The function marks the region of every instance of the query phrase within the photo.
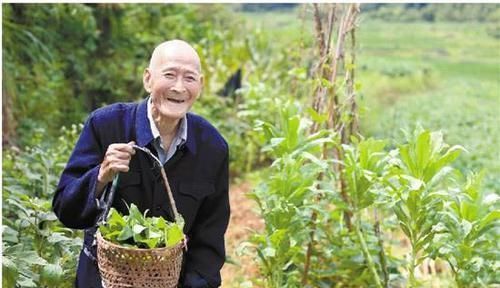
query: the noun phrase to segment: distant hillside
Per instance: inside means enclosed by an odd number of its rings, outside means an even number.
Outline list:
[[[298,3],[264,3],[258,4],[252,3],[248,3],[246,4],[240,4],[237,9],[237,10],[245,12],[263,12],[268,11],[291,10],[295,8],[295,7],[299,5]]]
[[[382,19],[387,21],[406,22],[422,21],[433,22],[437,21],[460,22],[466,21],[489,22],[496,22],[500,23],[500,4],[492,3],[475,4],[451,3],[449,4],[421,3],[388,4],[372,3],[361,4],[361,8],[364,15],[368,15],[371,19]],[[246,12],[289,11],[294,9],[300,5],[312,5],[310,4],[286,3],[247,3],[245,4],[236,4],[233,6],[236,11]]]
[[[423,3],[406,3],[404,4],[362,4],[362,10],[372,18],[378,18],[390,21],[412,22],[413,21],[427,21],[431,22],[438,21],[455,21],[459,22],[466,21],[491,22],[500,22],[500,4],[445,4]]]

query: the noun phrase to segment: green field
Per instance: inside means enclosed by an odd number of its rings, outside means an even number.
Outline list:
[[[361,115],[361,123],[363,135],[400,140],[403,136],[401,129],[411,130],[419,124],[428,129],[443,131],[449,143],[462,145],[470,152],[459,158],[459,165],[465,170],[487,170],[487,184],[490,189],[500,191],[500,181],[497,176],[500,175],[500,42],[497,23],[474,23],[425,22],[407,23],[389,22],[371,19],[362,13],[357,32],[357,80],[361,88],[358,94],[362,102]],[[274,40],[270,45],[285,46],[313,42],[313,23],[310,8],[300,8],[293,12],[265,13],[247,13],[243,14],[250,26],[258,27]]]
[[[491,24],[467,23],[397,23],[369,22],[368,20],[361,23],[359,32],[360,38],[359,62],[363,67],[358,75],[363,86],[362,93],[366,111],[363,127],[368,134],[382,137],[397,136],[399,128],[410,128],[418,123],[432,130],[442,130],[450,143],[463,145],[470,153],[463,156],[460,161],[463,168],[478,170],[484,168],[488,169],[489,179],[488,183],[493,187],[500,188],[500,183],[497,177],[500,173],[500,40],[492,35],[495,26]]]

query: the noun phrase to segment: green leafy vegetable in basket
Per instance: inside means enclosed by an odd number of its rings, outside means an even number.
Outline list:
[[[136,205],[132,204],[129,208],[129,215],[122,216],[116,209],[111,208],[106,221],[103,225],[99,226],[99,230],[103,238],[109,241],[123,246],[132,247],[144,248],[148,249],[174,246],[181,242],[183,238],[183,230],[184,222],[180,214],[175,223],[166,221],[163,217],[146,217],[148,210],[144,211],[144,216],[139,210]]]

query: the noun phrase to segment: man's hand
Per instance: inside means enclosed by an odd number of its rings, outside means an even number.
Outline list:
[[[98,197],[102,192],[107,184],[112,181],[115,175],[120,172],[129,172],[129,165],[131,157],[135,154],[135,150],[132,146],[136,142],[132,141],[126,144],[124,143],[116,143],[109,145],[102,163],[99,170],[97,187],[96,192],[96,197]]]

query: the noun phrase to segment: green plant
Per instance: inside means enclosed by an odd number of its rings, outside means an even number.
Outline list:
[[[142,215],[135,204],[131,204],[129,208],[129,215],[123,216],[114,208],[110,209],[106,222],[99,226],[99,231],[106,240],[125,246],[152,249],[152,248],[171,247],[176,245],[181,242],[184,237],[182,230],[183,228],[182,220],[177,223],[169,223],[162,217],[146,217],[147,211]]]
[[[258,122],[257,129],[263,133],[268,144],[263,149],[275,159],[270,169],[267,181],[261,184],[251,196],[258,204],[266,225],[265,233],[256,233],[244,247],[252,246],[257,253],[261,266],[261,272],[265,277],[260,280],[255,279],[259,286],[268,287],[297,287],[300,283],[300,271],[306,251],[305,247],[312,227],[309,218],[313,210],[318,210],[322,213],[326,213],[321,205],[314,203],[313,199],[326,192],[316,187],[318,175],[324,171],[328,166],[326,162],[319,159],[318,155],[323,144],[333,142],[331,135],[325,131],[321,131],[312,135],[304,135],[312,123],[306,118],[301,116],[296,103],[284,103],[276,123]]]
[[[498,283],[499,279],[497,271],[500,267],[500,258],[498,241],[500,212],[498,195],[492,193],[487,195],[481,187],[483,175],[476,175],[472,174],[467,179],[466,183],[455,192],[445,210],[441,212],[443,220],[437,228],[441,234],[435,240],[432,256],[443,258],[449,263],[458,287],[466,287],[485,286],[491,283]]]
[[[79,128],[75,125],[70,129],[62,129],[61,137],[51,146],[43,140],[42,134],[36,134],[32,135],[33,146],[21,151],[13,149],[4,150],[3,167],[3,187],[2,191],[3,207],[2,244],[3,248],[2,265],[3,276],[2,283],[4,287],[73,287],[76,264],[75,258],[82,246],[81,233],[64,227],[57,219],[51,209],[51,200],[59,176],[66,162],[78,134]]]
[[[380,185],[380,179],[387,163],[386,154],[384,150],[385,145],[384,141],[371,139],[357,141],[352,145],[343,145],[344,157],[343,166],[343,173],[347,183],[347,187],[352,203],[352,210],[355,216],[355,220],[353,227],[366,260],[376,286],[382,288],[382,282],[380,279],[378,271],[368,247],[364,236],[361,231],[362,223],[361,221],[362,217],[361,213],[363,209],[373,205],[375,198],[376,186]],[[378,248],[383,250],[383,247]]]
[[[464,149],[458,145],[451,147],[444,143],[442,133],[426,131],[420,128],[414,131],[413,135],[408,135],[408,143],[401,145],[391,152],[391,157],[392,170],[389,174],[386,184],[393,198],[392,208],[398,219],[401,229],[408,238],[411,246],[411,251],[408,263],[409,282],[411,287],[416,287],[418,283],[414,273],[417,266],[430,255],[421,253],[427,251],[433,240],[437,230],[433,228],[441,221],[441,212],[444,208],[444,203],[449,200],[449,191],[448,178],[454,170],[449,166],[459,155]]]

